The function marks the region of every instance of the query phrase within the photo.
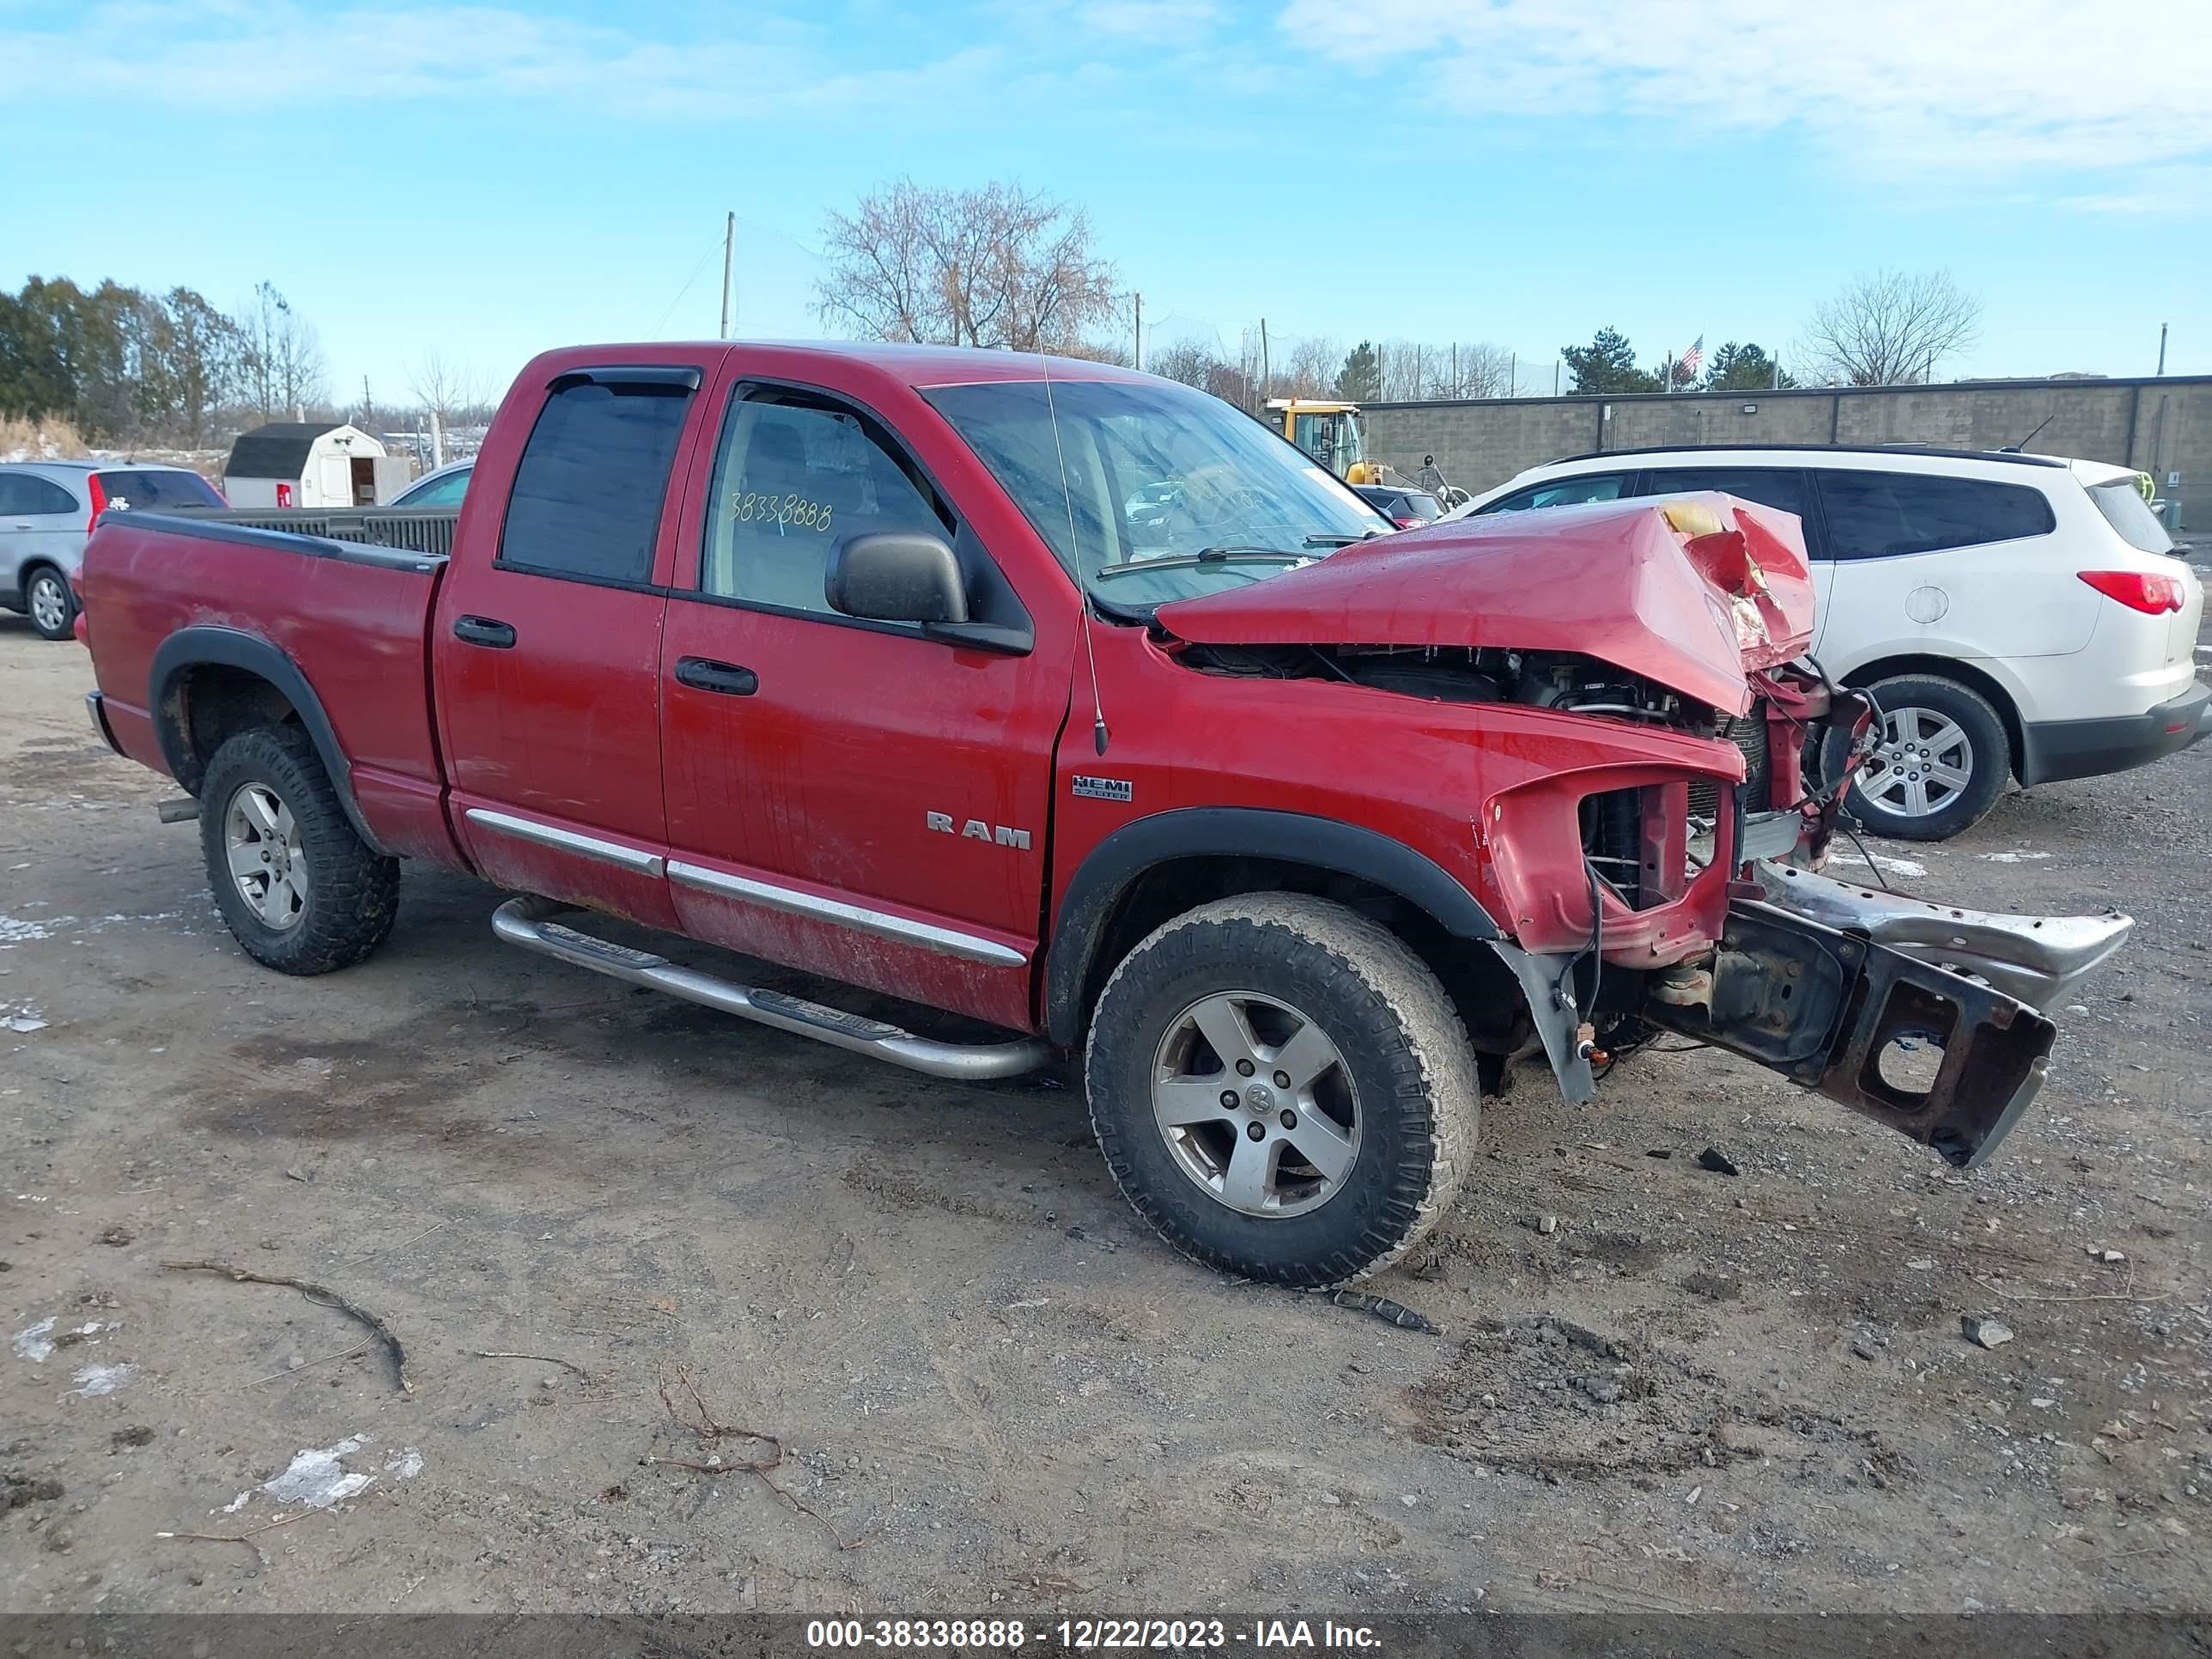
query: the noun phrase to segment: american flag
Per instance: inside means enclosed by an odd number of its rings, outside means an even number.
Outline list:
[[[1702,362],[1702,333],[1683,354],[1680,364],[1682,375],[1686,378],[1696,375]]]

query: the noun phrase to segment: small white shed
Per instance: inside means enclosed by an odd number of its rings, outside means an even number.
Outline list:
[[[273,422],[245,433],[235,441],[225,470],[222,491],[233,507],[343,508],[375,506],[389,500],[410,483],[413,467],[405,457],[390,455],[376,437],[350,424],[317,422]]]

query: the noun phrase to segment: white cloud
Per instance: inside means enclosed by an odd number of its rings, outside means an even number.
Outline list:
[[[906,67],[850,70],[809,31],[775,22],[746,22],[744,35],[651,40],[621,27],[545,17],[502,5],[313,7],[293,1],[196,0],[191,6],[124,0],[86,9],[64,29],[0,31],[0,96],[23,104],[64,88],[74,100],[114,93],[158,105],[247,112],[368,100],[568,100],[580,121],[611,109],[634,115],[717,116],[734,119],[960,98],[982,83],[996,60],[990,47],[968,46]]]
[[[1209,31],[1218,17],[1218,7],[1210,0],[1085,0],[1077,7],[1077,17],[1082,27],[1098,34],[1140,40],[1170,46]]]
[[[1355,68],[1395,69],[1410,59],[1427,100],[1466,114],[1629,115],[1745,136],[1801,129],[1856,161],[1890,172],[2137,167],[2212,153],[2212,9],[2201,0],[2145,0],[2123,11],[2092,11],[2074,0],[1371,0],[1351,9],[1324,0],[1290,0],[1279,21],[1294,44]]]

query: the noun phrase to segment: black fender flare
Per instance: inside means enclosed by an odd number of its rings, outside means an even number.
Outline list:
[[[1426,855],[1372,830],[1312,815],[1261,808],[1200,807],[1172,810],[1137,820],[1110,833],[1085,856],[1070,880],[1057,917],[1045,969],[1045,1025],[1052,1042],[1072,1048],[1079,1037],[1083,994],[1110,918],[1132,884],[1149,869],[1188,857],[1235,856],[1277,860],[1358,878],[1387,890],[1421,909],[1452,935],[1474,941],[1494,941],[1502,936],[1494,921],[1461,883]]]
[[[149,674],[149,708],[164,759],[177,781],[196,797],[205,769],[191,750],[190,730],[170,705],[170,695],[178,678],[193,668],[210,665],[234,668],[266,680],[288,700],[310,738],[352,827],[368,847],[388,856],[361,812],[352,784],[349,763],[317,694],[300,667],[280,647],[260,636],[228,627],[202,624],[185,627],[169,635],[155,652]]]

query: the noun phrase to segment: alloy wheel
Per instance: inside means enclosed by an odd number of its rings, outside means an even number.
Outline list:
[[[1972,741],[1954,720],[1936,709],[1911,707],[1886,711],[1882,740],[1858,772],[1856,790],[1869,804],[1903,817],[1923,817],[1944,810],[1972,785],[1975,757]]]
[[[1228,991],[1201,997],[1171,1021],[1155,1053],[1152,1091],[1156,1125],[1182,1173],[1223,1205],[1246,1214],[1273,1219],[1318,1209],[1340,1190],[1359,1153],[1360,1122],[1356,1090],[1341,1053],[1319,1025],[1288,1003],[1253,992]]]
[[[42,572],[33,580],[28,597],[28,608],[32,619],[41,630],[49,633],[58,632],[67,619],[70,605],[69,595],[60,578],[50,572]]]
[[[225,812],[224,839],[229,870],[240,892],[264,925],[282,932],[297,925],[304,914],[309,890],[309,873],[297,819],[283,800],[264,783],[246,783],[234,793]]]

